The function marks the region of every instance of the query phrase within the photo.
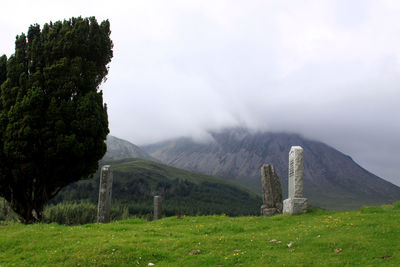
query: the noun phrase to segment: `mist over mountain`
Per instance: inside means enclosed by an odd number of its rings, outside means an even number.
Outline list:
[[[287,195],[288,173],[288,154],[291,146],[298,145],[304,148],[304,191],[311,204],[319,207],[337,209],[346,209],[357,208],[363,205],[372,205],[392,202],[400,199],[400,188],[369,172],[352,160],[350,156],[346,155],[324,143],[306,139],[296,134],[261,132],[253,132],[240,128],[236,128],[215,132],[211,132],[212,140],[208,142],[198,143],[189,138],[179,138],[141,147],[153,157],[168,165],[184,169],[221,177],[235,181],[252,189],[257,192],[261,192],[260,175],[260,167],[266,163],[272,163],[281,181],[283,193]]]

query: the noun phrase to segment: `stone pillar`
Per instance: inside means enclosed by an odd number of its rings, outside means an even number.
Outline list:
[[[162,200],[161,196],[154,196],[154,213],[153,220],[157,220],[162,218]]]
[[[111,202],[112,188],[113,176],[112,172],[111,167],[110,165],[105,165],[101,168],[100,181],[99,192],[98,207],[98,211],[97,222],[100,223],[106,223],[110,222],[111,208]]]
[[[263,195],[263,204],[261,207],[261,215],[266,216],[271,216],[278,213],[282,213],[282,194],[281,185],[278,177],[275,172],[272,164],[264,164],[261,168],[261,180]]]
[[[299,146],[292,146],[289,155],[289,163],[288,182],[289,186],[288,191],[288,199],[284,200],[283,205],[283,213],[298,214],[307,212],[307,199],[303,197],[303,149]]]

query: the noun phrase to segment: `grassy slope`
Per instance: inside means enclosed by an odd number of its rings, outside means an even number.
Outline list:
[[[163,206],[166,215],[189,214],[195,215],[200,214],[220,214],[224,213],[232,215],[258,215],[262,200],[260,196],[241,186],[226,180],[202,174],[187,171],[165,165],[160,163],[139,159],[121,159],[123,160],[105,161],[102,165],[111,164],[113,172],[113,186],[112,201],[114,204],[119,203],[131,207],[132,214],[152,212],[153,206],[153,194],[160,194],[166,197]],[[55,199],[51,203],[56,203],[70,201],[87,200],[97,205],[98,193],[98,172],[93,179],[80,181],[63,189]],[[190,183],[189,185],[177,185],[179,181],[186,181]]]
[[[197,184],[204,182],[215,181],[222,184],[235,186],[254,195],[256,195],[246,188],[234,183],[221,178],[189,171],[173,167],[156,162],[136,158],[134,159],[123,159],[103,162],[106,164],[109,164],[113,166],[113,171],[119,171],[139,175],[143,175],[147,176],[151,173],[169,179],[176,178],[182,180],[187,180]]]
[[[231,266],[235,265],[256,266],[400,266],[400,202],[393,206],[369,207],[356,211],[340,212],[318,211],[296,216],[280,215],[272,217],[238,217],[234,218],[222,216],[172,217],[152,222],[136,219],[111,223],[106,225],[94,224],[70,227],[51,224],[22,225],[16,224],[0,225],[0,266],[86,266],[90,265],[105,266],[146,266],[150,261],[157,266]],[[200,250],[200,254],[188,255],[193,250]],[[292,247],[286,246],[290,241],[294,242]],[[342,249],[340,253],[335,253],[334,249]]]

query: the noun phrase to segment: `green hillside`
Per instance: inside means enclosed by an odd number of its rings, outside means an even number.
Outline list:
[[[387,205],[379,207],[369,207],[350,212],[314,211],[299,216],[279,215],[272,217],[232,217],[222,216],[172,217],[150,222],[140,219],[133,219],[106,224],[91,224],[79,226],[64,226],[56,224],[45,224],[25,225],[14,223],[0,224],[0,266],[147,266],[150,262],[158,266],[400,266],[400,202],[395,205]]]
[[[164,197],[163,208],[166,216],[181,215],[227,214],[232,216],[247,215],[258,215],[262,202],[261,197],[240,186],[228,181],[210,176],[186,171],[154,162],[141,159],[122,159],[124,160],[107,161],[102,163],[112,165],[113,177],[112,206],[127,207],[130,215],[140,215],[151,214],[153,209],[153,195],[160,195]],[[99,173],[96,173],[93,179],[80,181],[65,188],[52,200],[51,204],[70,202],[84,201],[96,204],[98,200]]]

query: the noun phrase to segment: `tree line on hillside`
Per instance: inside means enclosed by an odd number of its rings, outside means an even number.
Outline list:
[[[163,210],[165,216],[184,215],[196,215],[225,214],[231,216],[258,215],[260,206],[262,201],[260,197],[252,195],[234,186],[206,181],[199,184],[196,184],[187,180],[176,179],[172,180],[165,179],[153,183],[146,179],[142,178],[134,177],[130,174],[125,172],[114,171],[114,179],[112,189],[112,206],[120,210],[128,207],[129,215],[144,216],[150,216],[153,212],[153,199],[154,195],[161,195],[163,199]],[[85,180],[69,185],[58,194],[49,204],[56,205],[59,203],[88,202],[93,204],[97,204],[99,187],[98,178],[94,178],[90,180]]]
[[[153,195],[159,195],[163,196],[163,216],[170,216],[189,215],[187,216],[222,214],[233,216],[258,215],[261,202],[261,198],[252,196],[248,193],[233,186],[209,182],[204,182],[198,185],[189,181],[176,179],[162,181],[152,184],[143,178],[133,179],[127,173],[115,171],[114,176],[118,178],[114,180],[112,192],[112,220],[126,219],[132,216],[151,219],[153,215]],[[43,222],[54,222],[71,225],[90,223],[96,222],[97,216],[97,206],[99,187],[99,177],[88,180],[83,180],[72,184],[63,189],[57,196],[50,201],[43,211]],[[0,220],[10,219],[16,219],[15,215],[5,203],[0,201]],[[120,182],[121,176],[125,176],[129,182]]]

